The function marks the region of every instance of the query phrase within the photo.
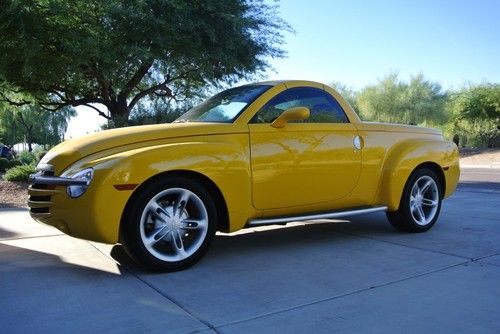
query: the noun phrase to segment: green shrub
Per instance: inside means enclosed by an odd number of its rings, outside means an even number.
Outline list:
[[[43,146],[38,146],[31,152],[35,155],[36,159],[37,164],[49,150]]]
[[[36,161],[37,163],[41,160],[48,151],[46,150],[40,150],[36,152],[35,151]]]
[[[19,153],[17,157],[22,163],[23,164],[27,165],[31,164],[35,164],[37,162],[37,158],[34,153],[27,151],[23,151]]]
[[[10,161],[7,159],[3,157],[1,158],[0,159],[0,173],[6,172],[4,171],[12,166],[10,166]]]
[[[23,164],[20,160],[16,159],[14,159],[9,161],[9,167],[7,168],[6,169],[22,165]]]
[[[4,180],[9,181],[28,181],[29,179],[29,175],[35,173],[35,166],[33,165],[18,165],[7,170],[3,177]]]

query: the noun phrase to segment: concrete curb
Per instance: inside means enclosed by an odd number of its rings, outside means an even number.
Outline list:
[[[470,164],[460,164],[460,168],[473,169],[500,169],[500,163],[498,162],[493,162],[495,163],[487,164],[480,164],[476,165]]]

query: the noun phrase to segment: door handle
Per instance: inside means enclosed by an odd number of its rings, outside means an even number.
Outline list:
[[[353,144],[355,149],[358,150],[360,150],[363,146],[363,142],[362,138],[358,135],[356,135],[353,140]]]

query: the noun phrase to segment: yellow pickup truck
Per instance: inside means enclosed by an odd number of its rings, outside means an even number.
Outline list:
[[[31,216],[38,221],[54,226],[70,236],[107,243],[121,243],[132,257],[147,268],[163,271],[180,270],[193,264],[206,253],[217,231],[231,232],[247,227],[307,220],[335,218],[378,211],[386,211],[389,222],[400,231],[423,232],[432,227],[438,218],[442,200],[455,192],[460,172],[458,150],[454,143],[444,140],[441,131],[413,126],[363,122],[344,99],[333,89],[323,84],[306,81],[277,81],[251,84],[225,90],[188,111],[173,123],[123,128],[104,131],[61,143],[48,152],[37,166],[37,173],[31,176],[29,204]]]

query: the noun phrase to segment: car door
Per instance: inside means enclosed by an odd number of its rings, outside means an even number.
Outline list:
[[[357,183],[361,167],[361,152],[354,147],[354,140],[357,135],[356,128],[349,121],[338,102],[330,94],[320,87],[292,87],[276,95],[257,112],[249,124],[252,183],[252,204],[258,209],[274,209],[309,205],[338,200],[348,195]],[[307,120],[290,122],[282,128],[273,128],[270,123],[284,111],[294,107],[307,107],[310,111],[310,116]]]

